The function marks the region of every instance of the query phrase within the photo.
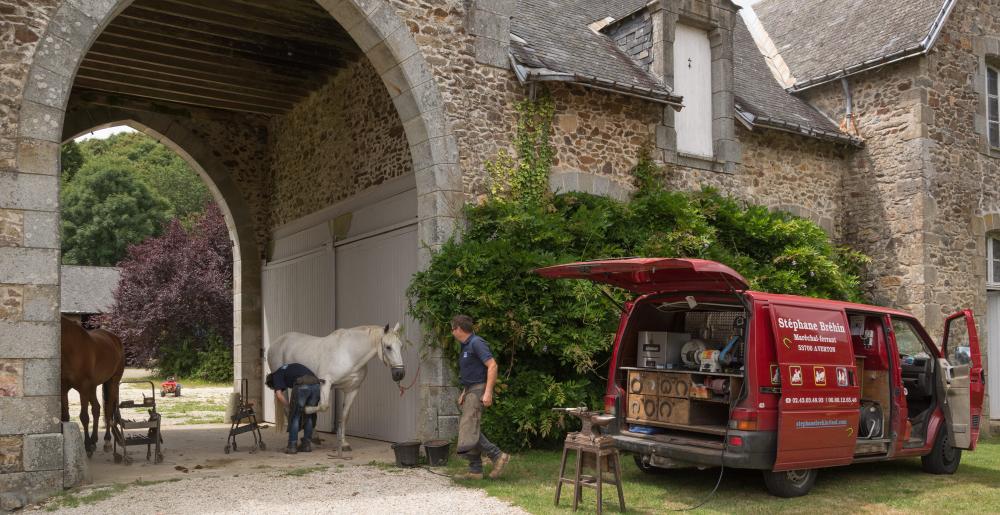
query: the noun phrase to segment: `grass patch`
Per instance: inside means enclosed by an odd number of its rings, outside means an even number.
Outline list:
[[[171,479],[148,481],[140,480],[130,483],[120,483],[107,486],[98,487],[88,491],[86,493],[67,491],[61,492],[45,505],[45,510],[51,512],[63,508],[74,508],[94,504],[108,499],[134,486],[144,487],[162,483],[174,482],[181,481],[180,477]]]
[[[292,469],[287,471],[282,474],[284,476],[299,477],[307,475],[315,472],[327,470],[329,467],[325,465],[320,466],[303,467]]]
[[[727,469],[717,492],[706,505],[691,513],[733,513],[766,514],[778,512],[807,513],[835,513],[848,511],[862,513],[913,512],[968,513],[990,511],[987,507],[1000,505],[1000,438],[982,438],[976,452],[963,452],[961,468],[954,476],[939,476],[923,473],[918,458],[823,469],[811,494],[795,499],[780,499],[767,494],[759,471]],[[535,514],[571,513],[572,486],[564,486],[559,508],[553,505],[555,485],[562,449],[532,451],[514,456],[501,480],[460,480],[458,484],[484,489],[491,495],[507,501]],[[696,506],[710,493],[718,478],[719,468],[700,471],[693,469],[677,470],[658,476],[643,473],[636,468],[630,455],[622,455],[623,480],[626,505],[629,513],[657,513]],[[449,461],[448,472],[455,477],[468,469],[465,461],[453,455]],[[614,511],[617,507],[616,489],[612,486],[604,488],[605,508]],[[593,490],[584,488],[582,510],[594,511],[595,495]],[[570,452],[566,470],[571,471],[575,454]]]
[[[192,378],[176,378],[174,379],[182,385],[182,396],[185,388],[208,387],[217,387],[232,388],[234,383],[225,381],[208,381]],[[156,388],[157,395],[159,395],[159,389],[161,384],[167,380],[166,376],[160,377],[152,375],[130,378],[129,381],[152,381]]]

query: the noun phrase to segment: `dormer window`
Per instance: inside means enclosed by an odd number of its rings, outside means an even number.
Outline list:
[[[1000,79],[1000,73],[996,67],[987,67],[986,79],[987,85],[987,111],[988,115],[987,126],[989,145],[994,148],[1000,148],[1000,91],[998,91]]]

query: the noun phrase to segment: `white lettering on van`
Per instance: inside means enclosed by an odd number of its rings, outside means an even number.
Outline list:
[[[789,319],[778,317],[778,327],[785,329],[818,331],[845,334],[847,333],[846,327],[842,324],[837,322],[810,322],[799,319]]]

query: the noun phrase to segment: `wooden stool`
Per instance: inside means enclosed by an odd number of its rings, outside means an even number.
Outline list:
[[[620,456],[611,437],[605,436],[594,437],[580,433],[569,433],[565,441],[555,496],[555,505],[558,506],[563,483],[569,483],[574,485],[574,497],[572,507],[575,512],[582,495],[582,486],[596,489],[597,513],[601,515],[603,506],[602,486],[605,482],[616,485],[621,512],[625,512],[625,504],[622,486]],[[576,451],[575,474],[573,478],[564,477],[568,452],[572,449]],[[596,473],[592,475],[581,474],[585,458],[588,462],[593,457]],[[604,478],[605,466],[606,461],[609,469],[613,469],[614,480],[610,481]]]

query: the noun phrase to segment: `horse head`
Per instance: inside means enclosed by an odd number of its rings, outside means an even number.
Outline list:
[[[396,323],[392,328],[387,324],[384,328],[383,334],[379,343],[379,353],[380,357],[385,364],[390,367],[393,380],[397,382],[401,381],[405,375],[405,367],[402,356],[402,341],[399,335],[400,328],[400,324]]]

